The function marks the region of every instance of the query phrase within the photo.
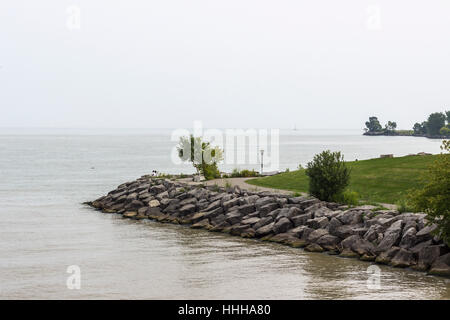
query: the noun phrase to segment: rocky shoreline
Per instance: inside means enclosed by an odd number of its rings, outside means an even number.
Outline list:
[[[418,134],[406,132],[396,132],[398,131],[390,132],[382,131],[378,131],[376,132],[367,132],[363,133],[363,135],[368,136],[404,136],[419,137],[423,137],[431,139],[450,139],[450,136],[442,135],[434,135]]]
[[[151,219],[161,222],[182,224],[215,232],[222,232],[238,236],[276,242],[314,252],[325,252],[343,257],[350,257],[401,268],[410,268],[436,275],[450,277],[450,249],[437,237],[432,234],[437,226],[427,224],[426,215],[422,213],[400,213],[395,210],[374,210],[368,206],[355,207],[351,208],[334,203],[324,202],[311,197],[291,197],[283,194],[264,192],[251,192],[234,187],[227,190],[214,186],[190,186],[180,182],[144,176],[134,181],[122,184],[105,196],[86,204],[106,213],[116,213],[130,219]]]

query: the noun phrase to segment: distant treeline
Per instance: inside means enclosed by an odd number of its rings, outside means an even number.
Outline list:
[[[383,128],[377,117],[373,116],[365,123],[366,126],[364,135],[391,135],[414,136],[419,136],[433,138],[450,138],[450,111],[444,112],[437,112],[430,114],[427,120],[420,123],[416,122],[411,130],[397,130],[397,126],[396,122],[388,121]]]

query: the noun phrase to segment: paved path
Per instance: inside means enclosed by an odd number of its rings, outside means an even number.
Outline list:
[[[224,188],[227,182],[233,186],[237,186],[241,189],[255,192],[256,191],[268,191],[276,193],[292,195],[294,193],[291,191],[283,190],[264,187],[257,186],[246,183],[245,181],[250,179],[254,179],[254,177],[248,178],[234,178],[216,179],[207,181],[199,182],[193,182],[191,178],[181,179],[178,180],[191,185],[201,184],[209,186],[218,184],[217,185]]]
[[[292,195],[295,193],[287,190],[276,189],[258,186],[249,184],[244,181],[251,179],[254,179],[254,176],[249,178],[232,178],[218,179],[200,182],[193,182],[191,178],[180,179],[178,180],[191,185],[196,185],[201,184],[209,186],[210,185],[217,185],[223,188],[227,182],[233,186],[237,186],[243,190],[247,190],[253,192],[266,191],[283,194]],[[397,205],[393,204],[379,203],[383,206],[388,209],[397,209]],[[300,193],[303,195],[307,195],[307,193]]]

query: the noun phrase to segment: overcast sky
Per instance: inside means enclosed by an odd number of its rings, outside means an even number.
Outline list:
[[[0,5],[0,127],[117,128],[166,128],[191,127],[194,120],[202,120],[205,127],[227,128],[231,127],[252,128],[362,128],[368,116],[377,115],[383,124],[388,120],[397,121],[399,127],[409,129],[417,121],[422,121],[430,112],[450,109],[450,0],[419,1],[405,0],[386,1],[348,0],[344,1],[258,0],[70,0],[1,0]]]

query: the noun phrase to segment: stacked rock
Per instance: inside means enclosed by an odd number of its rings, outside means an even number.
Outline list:
[[[116,213],[131,219],[150,219],[159,221],[189,225],[193,228],[200,228],[248,238],[254,238],[281,243],[295,247],[302,247],[311,252],[325,252],[403,268],[408,267],[435,275],[450,276],[450,249],[439,237],[435,236],[436,225],[429,225],[424,213],[400,213],[395,210],[377,210],[370,206],[350,207],[323,201],[307,196],[295,197],[269,192],[250,192],[237,187],[225,189],[214,186],[194,186],[166,179],[160,179],[149,176],[144,176],[134,181],[122,184],[105,196],[87,204],[106,213]]]

